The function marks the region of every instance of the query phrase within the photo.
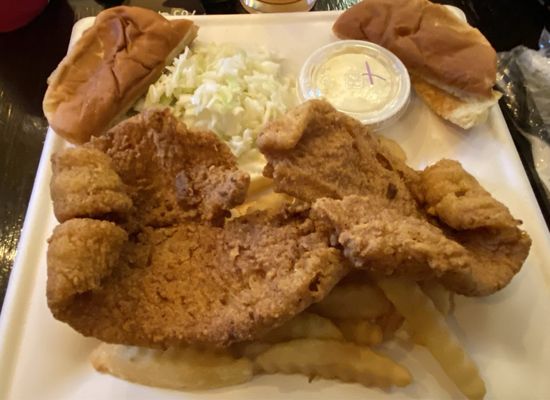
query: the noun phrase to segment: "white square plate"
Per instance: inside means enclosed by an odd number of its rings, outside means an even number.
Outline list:
[[[45,299],[47,239],[57,222],[53,215],[49,193],[50,155],[66,144],[50,130],[45,144],[0,322],[0,399],[34,400],[39,399],[225,399],[314,399],[319,400],[383,398],[396,399],[412,398],[425,399],[462,398],[460,394],[425,350],[417,347],[405,349],[394,344],[386,348],[388,352],[410,368],[415,382],[408,387],[387,392],[358,385],[321,380],[308,383],[307,377],[277,375],[256,377],[249,384],[203,392],[179,392],[140,386],[94,372],[87,359],[97,340],[85,338],[51,316]],[[412,167],[421,168],[443,157],[457,159],[497,198],[508,206],[514,216],[524,221],[524,227],[534,240],[531,253],[521,272],[506,289],[492,296],[480,299],[459,297],[451,325],[467,350],[478,364],[488,387],[488,399],[550,399],[550,237],[500,110],[494,107],[486,124],[466,132],[455,128],[439,119],[418,100],[414,98],[403,120],[382,133],[402,144]],[[336,39],[330,31],[338,12],[289,14],[200,16],[192,17],[200,27],[199,41],[233,42],[243,47],[262,45],[284,57],[286,71],[296,74],[306,57],[317,48]],[[73,41],[94,21],[91,17],[78,22],[73,29]]]

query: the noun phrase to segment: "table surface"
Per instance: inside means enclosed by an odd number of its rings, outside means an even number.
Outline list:
[[[47,122],[42,112],[42,100],[46,87],[46,79],[65,54],[74,22],[83,17],[95,15],[104,8],[121,4],[140,6],[173,13],[181,8],[200,14],[224,14],[245,12],[237,1],[212,0],[201,2],[197,0],[129,0],[125,1],[51,0],[43,13],[28,25],[14,32],[0,33],[0,307],[3,300],[21,231],[47,129]],[[514,0],[458,0],[437,2],[455,5],[465,12],[469,22],[480,29],[498,51],[505,51],[521,44],[535,48],[544,23],[548,21],[548,6],[543,6],[544,0],[525,0],[521,2]],[[528,144],[509,122],[509,127],[544,214],[546,221],[550,227],[550,208],[539,188]],[[345,9],[355,2],[354,0],[318,0],[314,10]]]

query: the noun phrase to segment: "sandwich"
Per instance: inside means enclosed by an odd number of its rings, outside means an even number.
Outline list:
[[[43,111],[50,125],[56,133],[73,143],[79,144],[87,142],[91,136],[100,135],[117,122],[143,94],[151,83],[155,82],[160,76],[165,66],[188,45],[193,41],[197,34],[198,28],[192,21],[184,19],[168,20],[154,11],[136,7],[120,6],[108,9],[98,14],[92,27],[87,30],[73,47],[48,79],[48,86],[43,103]]]
[[[437,115],[465,129],[485,121],[489,110],[500,99],[500,94],[493,89],[496,79],[496,52],[484,36],[445,6],[434,4],[427,0],[364,0],[342,13],[333,26],[333,31],[338,38],[345,39],[366,40],[380,45],[388,49],[398,56],[406,66],[411,76],[413,85],[417,93]]]

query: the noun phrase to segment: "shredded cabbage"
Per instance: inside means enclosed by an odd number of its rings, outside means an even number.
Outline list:
[[[144,100],[136,105],[137,110],[155,106],[169,106],[173,113],[190,127],[211,130],[227,143],[237,157],[250,158],[249,152],[257,153],[255,143],[258,133],[268,121],[284,114],[295,102],[294,82],[287,76],[283,76],[279,60],[272,54],[264,49],[246,51],[229,44],[223,44],[195,42],[191,48],[187,48],[167,69],[157,82],[150,86]]]

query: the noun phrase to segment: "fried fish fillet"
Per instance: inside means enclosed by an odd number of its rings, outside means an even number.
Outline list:
[[[257,142],[259,149],[266,157],[268,161],[263,174],[272,179],[276,192],[283,192],[305,201],[312,202],[319,198],[342,198],[347,195],[359,195],[370,194],[380,197],[386,197],[408,210],[415,210],[417,206],[410,189],[418,179],[418,174],[379,143],[379,139],[369,134],[367,128],[358,121],[342,113],[337,112],[329,103],[319,100],[312,100],[292,110],[287,116],[273,122],[259,135]]]
[[[513,218],[508,209],[494,198],[456,161],[443,160],[420,172],[412,170],[401,160],[388,153],[375,137],[371,136],[365,126],[332,108],[328,103],[317,100],[306,103],[265,129],[258,139],[258,144],[268,161],[264,174],[273,178],[276,190],[312,203],[312,218],[317,226],[332,232],[332,245],[341,246],[346,257],[357,267],[382,275],[407,275],[417,279],[437,278],[452,291],[473,296],[488,295],[504,287],[520,269],[529,252],[531,241],[527,233],[518,228],[521,222]]]
[[[89,145],[64,150],[54,156],[51,188],[55,212],[62,223],[54,230],[49,242],[47,297],[52,314],[83,334],[108,342],[151,347],[188,343],[224,346],[233,342],[253,339],[296,315],[312,303],[323,298],[349,269],[339,251],[329,246],[327,234],[316,230],[307,213],[282,207],[280,212],[256,212],[225,221],[228,210],[243,201],[249,181],[248,175],[238,170],[235,159],[227,147],[212,133],[187,130],[166,111],[150,111],[138,115],[120,124],[103,137],[93,139]]]

